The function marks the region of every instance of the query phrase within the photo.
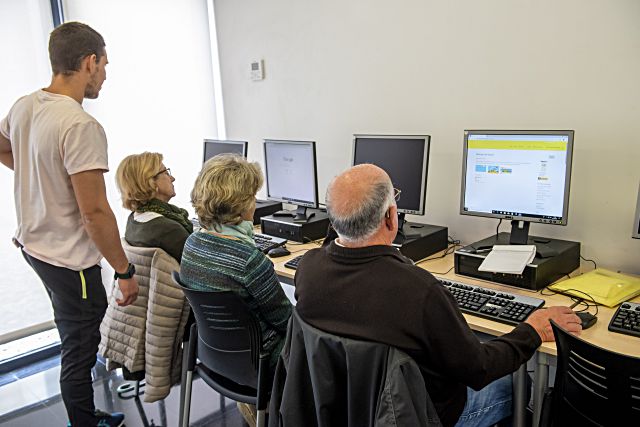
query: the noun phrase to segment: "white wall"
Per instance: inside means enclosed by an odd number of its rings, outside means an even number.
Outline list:
[[[427,196],[427,214],[420,221],[448,226],[451,235],[468,243],[494,233],[497,220],[459,215],[462,140],[464,128],[527,129],[575,129],[575,143],[568,227],[532,224],[532,234],[582,241],[582,256],[595,259],[600,267],[640,274],[640,241],[630,239],[640,172],[640,119],[640,3],[636,0],[536,0],[460,0],[454,1],[414,0],[393,1],[383,0],[215,0],[228,138],[249,139],[249,157],[262,160],[261,140],[266,137],[315,139],[317,143],[320,191],[323,195],[329,180],[350,165],[352,133],[425,133],[433,135]],[[249,79],[249,61],[264,58],[266,79],[257,83]]]
[[[115,186],[115,172],[120,161],[127,155],[147,151],[161,152],[164,156],[164,162],[176,179],[175,184],[177,195],[171,202],[191,211],[190,192],[202,164],[203,139],[217,136],[211,55],[206,0],[135,0],[67,0],[63,3],[66,21],[77,20],[88,24],[101,33],[105,40],[108,58],[107,77],[98,100],[84,100],[84,108],[97,118],[105,128],[109,144],[109,159],[110,173],[105,175],[110,200],[120,224],[120,232],[124,235],[124,226],[128,213],[121,207],[119,194]]]

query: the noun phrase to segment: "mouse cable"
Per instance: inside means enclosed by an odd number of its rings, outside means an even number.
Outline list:
[[[574,305],[570,307],[572,308],[576,306],[581,303],[585,304],[586,308],[578,311],[586,311],[591,307],[595,307],[595,315],[597,316],[599,309],[600,304],[596,302],[594,298],[589,294],[580,290],[574,289],[567,289],[563,291],[548,290],[551,292],[546,294],[542,291],[547,288],[544,288],[539,291],[542,296],[550,296],[558,294],[568,297],[574,302]],[[571,291],[579,293],[585,295],[588,299],[592,301],[593,303],[588,302],[581,298],[574,295],[568,294],[567,291]]]

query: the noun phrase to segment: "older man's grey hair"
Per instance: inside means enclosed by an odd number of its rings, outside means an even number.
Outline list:
[[[328,214],[333,227],[342,240],[350,242],[359,242],[364,241],[371,237],[376,231],[389,208],[395,203],[393,185],[387,177],[371,185],[367,193],[357,199],[362,202],[349,204],[351,207],[344,212],[338,212],[334,207],[334,201],[333,186],[335,179],[330,183],[327,189],[325,200]]]

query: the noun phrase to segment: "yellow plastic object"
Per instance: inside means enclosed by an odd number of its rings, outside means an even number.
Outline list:
[[[565,294],[569,294],[589,302],[592,297],[595,302],[609,307],[613,307],[640,294],[640,278],[610,271],[602,268],[598,268],[582,275],[556,283],[548,287],[551,290]],[[584,294],[589,294],[590,298]]]

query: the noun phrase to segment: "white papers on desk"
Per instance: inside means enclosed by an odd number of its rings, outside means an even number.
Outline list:
[[[486,257],[477,270],[482,271],[515,274],[521,274],[528,263],[533,262],[536,252],[536,245],[494,245],[492,250]]]

